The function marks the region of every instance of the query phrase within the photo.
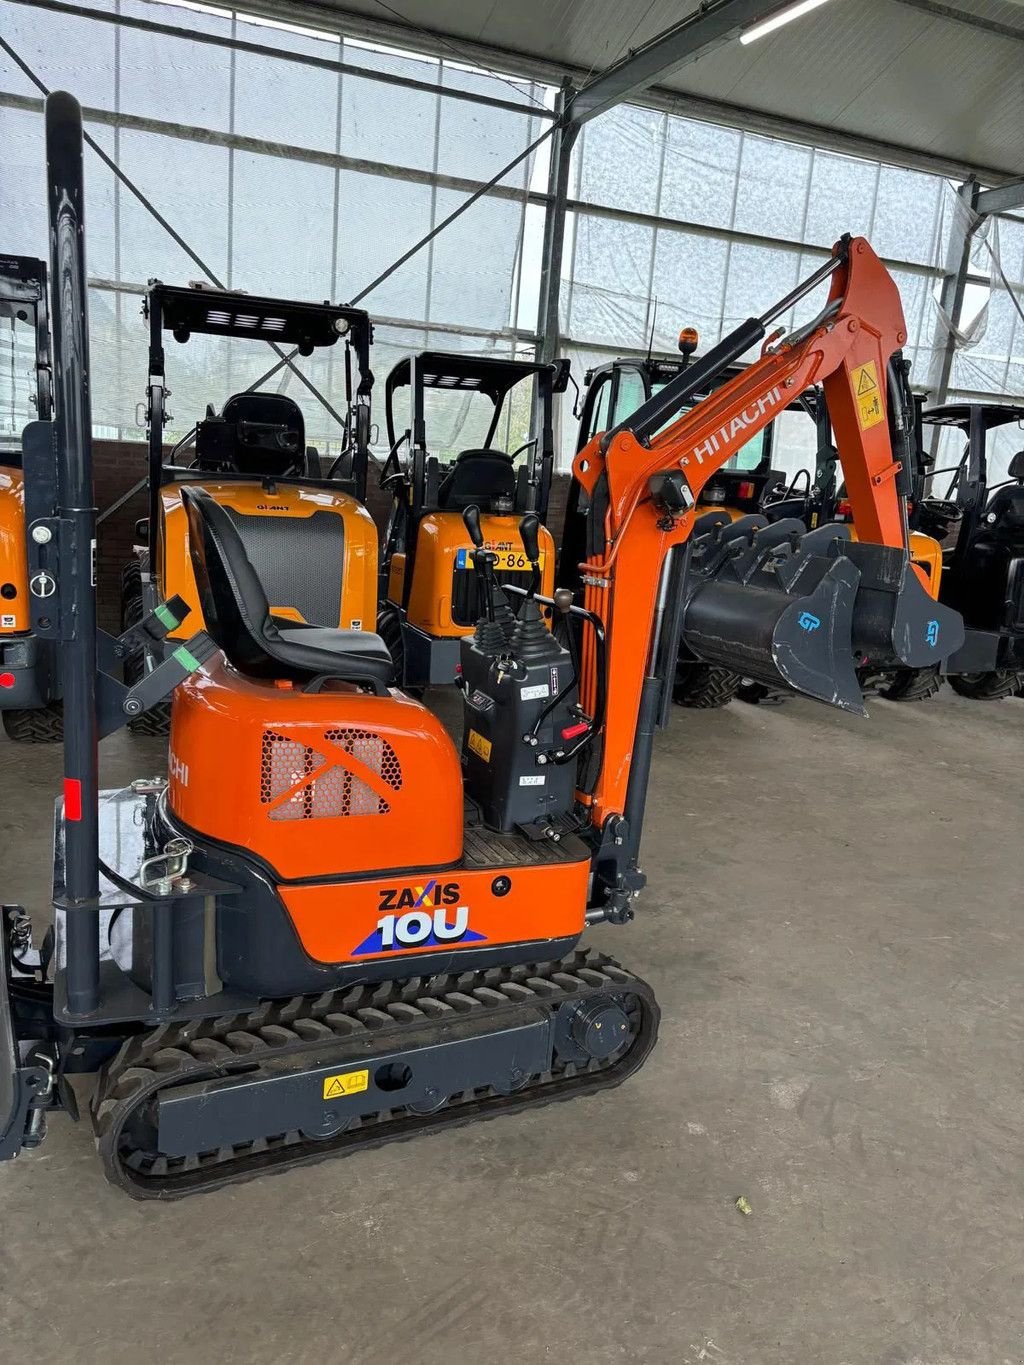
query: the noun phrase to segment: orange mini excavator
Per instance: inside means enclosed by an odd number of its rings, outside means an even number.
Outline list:
[[[53,936],[36,954],[24,911],[7,907],[0,974],[0,1157],[40,1141],[49,1109],[71,1104],[68,1074],[99,1070],[90,1106],[101,1160],[111,1180],[138,1197],[178,1196],[392,1140],[603,1090],[635,1073],[655,1044],[659,1012],[649,986],[605,955],[579,947],[587,923],[626,924],[645,880],[638,863],[654,734],[672,683],[684,595],[668,590],[683,566],[703,483],[780,408],[787,395],[823,381],[844,463],[851,501],[875,531],[873,545],[836,540],[819,558],[841,566],[850,614],[832,613],[830,628],[893,635],[894,625],[938,653],[956,646],[959,618],[929,600],[917,578],[882,569],[905,554],[890,424],[903,397],[885,378],[906,333],[896,286],[865,240],[845,238],[799,290],[760,318],[751,318],[623,427],[594,438],[574,461],[591,506],[584,606],[560,590],[546,603],[557,625],[547,630],[536,590],[538,566],[511,619],[495,609],[494,562],[473,506],[464,509],[484,611],[462,648],[463,735],[460,750],[433,713],[391,685],[392,659],[370,632],[324,629],[274,617],[230,515],[201,489],[183,489],[207,635],[198,633],[161,666],[172,699],[169,780],[141,780],[122,790],[97,790],[96,738],[120,726],[140,697],[101,668],[111,643],[96,635],[80,110],[68,95],[47,98],[57,423],[33,423],[25,433],[26,478],[52,475],[61,494],[46,536],[30,536],[33,569],[56,583],[36,612],[65,646],[65,791],[57,810]],[[771,638],[789,633],[792,619],[815,586],[798,593],[779,548],[778,587],[708,577],[695,614],[706,624],[716,599],[725,637],[765,630],[774,595]],[[678,412],[694,376],[699,384],[765,336],[768,324],[820,281],[831,279],[825,311],[647,441],[664,399]],[[524,551],[537,559],[537,516],[520,522]],[[810,555],[797,553],[794,572],[824,581]],[[863,375],[875,379],[875,402],[862,402]],[[793,640],[817,635],[793,619]]]

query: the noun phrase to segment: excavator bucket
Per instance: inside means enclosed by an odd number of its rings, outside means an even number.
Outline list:
[[[717,527],[695,540],[684,592],[682,640],[697,657],[774,688],[788,689],[862,715],[865,710],[850,644],[860,573],[851,560],[827,553],[829,546],[817,532],[806,534],[803,523],[792,518],[770,525],[760,516]]]
[[[902,549],[850,541],[848,527],[832,522],[809,533],[796,518],[765,525],[763,518],[745,518],[728,526],[718,525],[696,537],[684,591],[682,641],[695,656],[775,688],[790,690],[858,714],[866,714],[856,669],[867,665],[917,667],[938,664],[964,640],[960,617],[930,598]]]

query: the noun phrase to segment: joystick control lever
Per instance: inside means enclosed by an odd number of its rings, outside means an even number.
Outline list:
[[[540,523],[538,516],[532,512],[527,512],[521,519],[519,525],[519,533],[522,540],[526,557],[531,565],[532,573],[527,600],[533,600],[541,585],[539,541]]]

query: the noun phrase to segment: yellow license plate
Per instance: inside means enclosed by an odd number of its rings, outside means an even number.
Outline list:
[[[523,550],[496,550],[497,560],[495,567],[496,572],[507,571],[530,571],[531,564]],[[542,571],[544,566],[544,555],[542,551],[538,562]]]

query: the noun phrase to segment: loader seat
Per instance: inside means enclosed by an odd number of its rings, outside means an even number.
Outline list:
[[[983,629],[1001,628],[1006,611],[1007,590],[1012,561],[1024,556],[1024,451],[1015,453],[1010,462],[1008,474],[1015,482],[994,492],[968,545],[957,578],[964,601],[962,607],[970,624]]]
[[[198,424],[196,438],[196,457],[200,468],[253,474],[265,478],[304,474],[306,467],[306,451],[303,413],[293,399],[281,394],[254,391],[235,394],[226,401],[219,418],[209,408],[206,420]]]
[[[204,490],[197,487],[182,487],[182,496],[188,519],[190,555],[208,633],[235,669],[249,677],[283,679],[306,683],[325,677],[372,687],[383,694],[393,679],[393,661],[381,637],[369,632],[312,626],[273,617],[261,583],[246,553],[242,539],[227,512]]]
[[[503,452],[487,448],[462,451],[443,478],[438,489],[438,505],[441,511],[460,511],[474,504],[485,510],[492,510],[493,499],[505,497],[514,501],[516,493],[516,479],[511,456]]]
[[[994,538],[1009,538],[1018,542],[1024,540],[1024,450],[1015,453],[1009,462],[1008,477],[1015,482],[997,490],[993,495],[985,511],[983,532]]]

